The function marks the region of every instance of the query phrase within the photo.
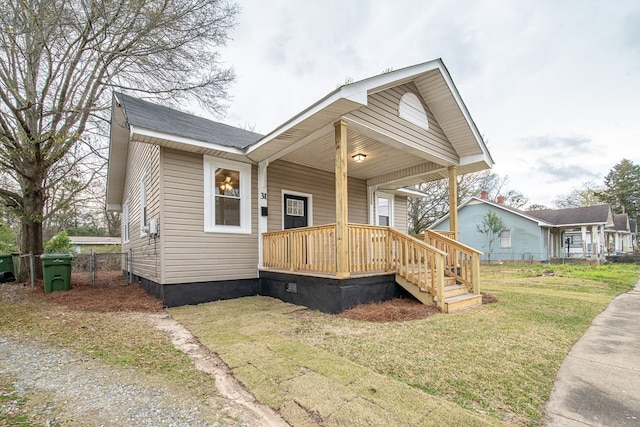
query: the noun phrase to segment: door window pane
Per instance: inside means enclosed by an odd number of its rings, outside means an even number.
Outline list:
[[[389,226],[390,213],[389,204],[389,200],[385,198],[377,198],[377,205],[378,225],[385,226]]]
[[[291,199],[287,199],[287,215],[292,216],[304,216],[304,201],[302,200]]]

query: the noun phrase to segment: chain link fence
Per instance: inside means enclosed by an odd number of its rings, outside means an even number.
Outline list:
[[[126,284],[130,282],[131,277],[123,273],[124,271],[131,272],[131,254],[127,252],[119,253],[99,253],[91,252],[84,254],[73,254],[71,262],[71,283],[89,285],[103,287],[120,284]],[[39,255],[28,254],[14,254],[13,261],[16,265],[16,272],[20,271],[21,266],[26,266],[27,276],[21,280],[28,282],[34,288],[36,280],[35,276],[36,260]]]
[[[128,281],[129,277],[123,276],[123,271],[132,271],[129,267],[130,263],[129,253],[97,253],[91,252],[87,254],[78,254],[74,255],[71,263],[72,269],[72,282],[81,283],[97,286],[108,286]]]

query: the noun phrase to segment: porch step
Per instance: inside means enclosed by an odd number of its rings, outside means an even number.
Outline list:
[[[455,283],[455,279],[453,277],[454,281],[453,284],[449,285],[445,280],[445,290],[444,288],[445,299],[457,296],[467,294],[469,291],[465,286],[458,284]]]
[[[456,281],[455,277],[445,276],[444,279],[445,292],[448,287],[456,286]],[[431,285],[431,280],[427,280],[425,284],[426,285],[430,287]]]
[[[444,305],[445,313],[451,313],[470,308],[482,305],[482,295],[475,295],[471,293],[466,293],[464,294],[445,298]]]
[[[451,313],[482,305],[482,296],[471,294],[465,286],[455,283],[455,279],[446,277],[445,282],[444,313]],[[404,278],[397,273],[394,280],[419,301],[426,305],[430,305],[436,302],[431,294],[423,287],[419,287],[415,284]],[[450,279],[454,280],[452,283]]]

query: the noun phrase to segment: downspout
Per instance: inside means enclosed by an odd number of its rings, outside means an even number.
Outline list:
[[[369,210],[369,225],[376,225],[375,219],[377,206],[375,204],[375,192],[377,191],[378,185],[372,186],[367,186],[367,202]]]

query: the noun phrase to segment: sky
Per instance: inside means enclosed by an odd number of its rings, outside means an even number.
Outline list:
[[[624,157],[640,165],[640,1],[540,0],[395,0],[391,1],[365,0],[239,0],[241,11],[238,24],[221,53],[223,62],[234,67],[238,78],[230,89],[231,97],[224,122],[266,134],[349,79],[355,81],[441,57],[495,160],[494,173],[509,177],[507,188],[522,192],[531,203],[553,207],[553,200],[588,181],[602,185],[605,175]]]

